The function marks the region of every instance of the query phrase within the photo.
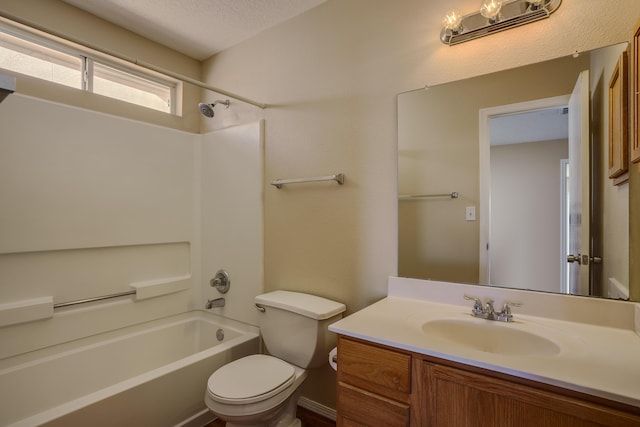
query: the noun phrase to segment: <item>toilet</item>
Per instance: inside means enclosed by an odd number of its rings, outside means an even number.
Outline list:
[[[328,325],[340,319],[346,308],[343,304],[323,298],[303,293],[279,290],[255,296],[255,304],[258,311],[258,321],[262,337],[269,355],[261,354],[247,356],[229,363],[216,370],[208,379],[205,403],[212,413],[226,422],[226,427],[244,426],[261,427],[298,427],[302,425],[295,415],[302,384],[306,377],[308,368],[316,368],[328,363],[328,354],[335,344],[335,334],[328,332]]]

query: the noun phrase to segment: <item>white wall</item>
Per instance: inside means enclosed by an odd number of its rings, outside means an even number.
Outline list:
[[[538,142],[492,146],[490,155],[491,169],[491,215],[490,236],[491,254],[490,283],[494,285],[553,292],[561,292],[561,262],[565,262],[561,257],[561,159],[566,159],[568,155],[568,144],[566,140]]]
[[[238,320],[257,325],[257,312],[252,299],[263,291],[263,123],[255,122],[245,125],[232,127],[202,135],[202,145],[200,157],[201,178],[202,248],[202,286],[204,294],[202,305],[207,299],[225,297],[225,307],[211,309],[216,313]],[[223,295],[209,285],[209,281],[220,268],[226,270],[230,274],[231,286],[227,294]]]
[[[0,103],[0,128],[3,134],[0,149],[0,278],[0,302],[7,303],[51,295],[57,303],[128,291],[131,283],[182,276],[191,274],[192,244],[194,240],[194,144],[198,136],[14,94]],[[190,290],[136,303],[129,299],[95,305],[92,310],[71,308],[56,312],[53,319],[0,328],[0,337],[5,351],[23,351],[187,310],[192,304]]]
[[[53,318],[0,327],[0,358],[69,340],[197,308],[204,308],[204,298],[217,296],[207,283],[218,268],[227,268],[232,275],[232,289],[227,296],[227,307],[217,310],[230,317],[255,324],[253,297],[262,290],[262,124],[256,123],[204,135],[192,134],[13,94],[0,103],[0,128],[2,132],[0,157],[0,305],[49,296],[57,303],[129,291],[132,283],[187,276],[188,290],[137,302],[130,297],[55,310]]]

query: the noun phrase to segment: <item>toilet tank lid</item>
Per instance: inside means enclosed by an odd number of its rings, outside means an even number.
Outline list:
[[[325,298],[303,293],[288,291],[279,290],[259,295],[255,297],[255,303],[264,306],[277,308],[286,310],[318,320],[322,320],[330,318],[345,311],[346,305]]]

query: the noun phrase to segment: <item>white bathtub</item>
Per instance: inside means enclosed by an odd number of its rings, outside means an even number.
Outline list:
[[[109,427],[117,426],[154,427],[181,425],[196,425],[209,416],[203,401],[208,377],[215,369],[232,360],[259,352],[259,332],[257,328],[198,310],[110,332],[0,360],[0,426],[22,427],[42,425],[72,427],[76,426]],[[223,341],[217,341],[216,333],[220,328],[225,332]]]

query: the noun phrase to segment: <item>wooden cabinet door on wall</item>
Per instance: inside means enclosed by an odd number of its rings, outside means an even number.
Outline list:
[[[632,128],[631,135],[631,161],[635,163],[640,162],[640,102],[640,74],[639,70],[640,64],[640,20],[636,25],[632,39],[631,68],[631,93],[630,109],[632,118],[630,122]]]

